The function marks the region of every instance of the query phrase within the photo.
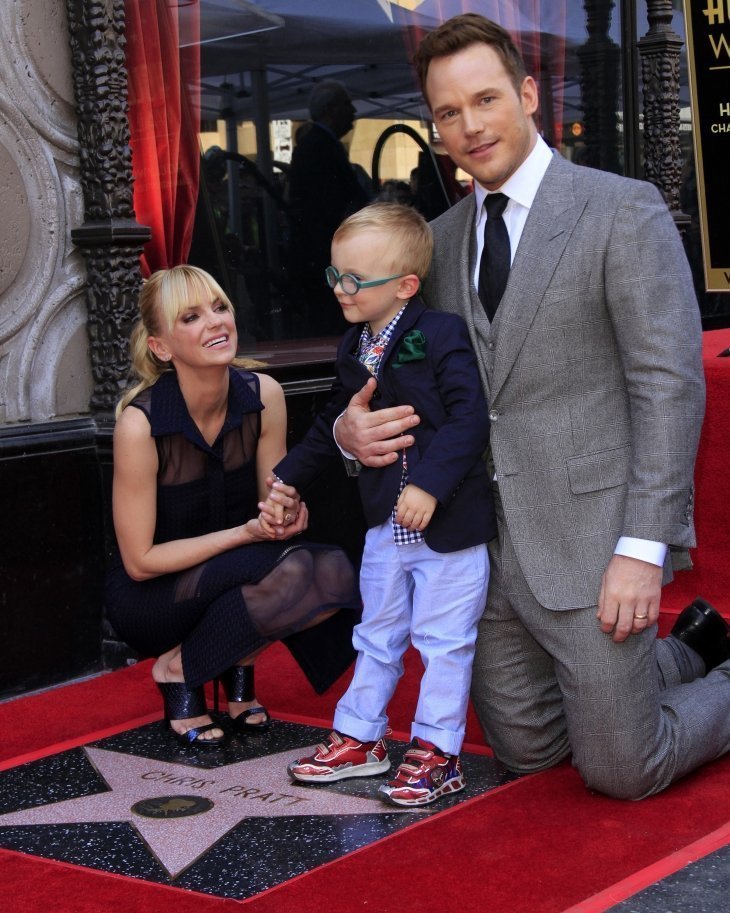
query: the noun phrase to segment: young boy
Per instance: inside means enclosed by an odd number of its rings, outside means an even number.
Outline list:
[[[394,778],[379,788],[387,799],[400,805],[423,805],[465,787],[459,754],[463,741],[477,624],[485,603],[489,572],[487,542],[496,531],[490,484],[482,457],[488,443],[489,420],[477,366],[465,323],[457,315],[428,311],[416,295],[432,259],[432,235],[417,210],[399,204],[374,203],[344,221],[332,240],[332,263],[325,274],[351,327],[339,345],[336,363],[338,386],[326,414],[338,414],[372,374],[378,380],[372,408],[411,404],[421,421],[413,430],[416,441],[396,462],[380,469],[361,468],[358,482],[368,528],[360,577],[364,610],[352,637],[358,656],[352,682],[336,708],[333,733],[314,753],[289,765],[290,776],[304,782],[322,782],[379,774],[391,768],[383,738],[387,730],[386,708],[403,671],[402,658],[410,640],[422,655],[424,669],[410,745]],[[303,440],[273,470],[280,479],[300,489],[321,470],[323,457],[338,453],[330,420],[321,414]]]

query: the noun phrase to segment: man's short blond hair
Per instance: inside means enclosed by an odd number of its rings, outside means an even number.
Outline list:
[[[368,205],[344,220],[334,234],[333,241],[340,240],[359,232],[376,231],[388,236],[390,243],[389,251],[391,259],[390,265],[384,268],[386,272],[391,271],[405,275],[413,273],[423,282],[430,268],[433,251],[433,240],[429,226],[421,214],[411,206],[394,203],[379,202]]]

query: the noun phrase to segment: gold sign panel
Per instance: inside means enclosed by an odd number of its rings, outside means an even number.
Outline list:
[[[730,0],[684,0],[695,154],[698,197],[706,289],[713,292],[730,292]]]

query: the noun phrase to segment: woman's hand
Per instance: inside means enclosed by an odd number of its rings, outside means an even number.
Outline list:
[[[268,541],[277,540],[281,541],[289,539],[303,532],[308,527],[308,510],[304,502],[298,501],[298,511],[286,525],[270,524],[263,513],[258,517],[247,522],[242,528],[248,535],[252,541]]]

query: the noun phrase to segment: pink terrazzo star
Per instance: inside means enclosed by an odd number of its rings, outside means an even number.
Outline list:
[[[67,800],[0,816],[0,826],[12,826],[129,821],[173,879],[191,865],[243,819],[251,817],[381,814],[399,812],[378,799],[359,798],[323,789],[292,784],[286,772],[287,763],[308,753],[304,747],[203,771],[186,765],[159,761],[118,752],[86,747],[87,756],[109,787],[109,792]],[[177,796],[208,800],[209,810],[196,814],[158,818],[146,817],[132,810],[138,802],[171,796],[170,803],[162,803],[162,813],[167,808],[173,815],[194,804]]]

